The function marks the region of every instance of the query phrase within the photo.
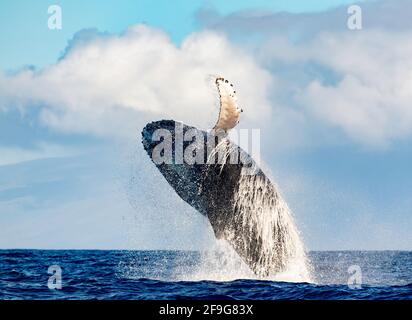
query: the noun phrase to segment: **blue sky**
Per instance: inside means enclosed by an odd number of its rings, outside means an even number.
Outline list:
[[[180,93],[175,77],[193,79],[192,68],[206,74],[220,68],[239,84],[239,99],[250,107],[243,126],[261,128],[263,158],[291,207],[308,249],[411,249],[412,172],[408,169],[412,159],[412,117],[406,106],[410,105],[409,49],[404,43],[412,29],[412,24],[402,14],[405,10],[405,1],[365,1],[360,3],[364,13],[364,29],[355,35],[346,29],[346,10],[351,1],[158,1],[155,6],[152,1],[60,1],[63,15],[63,30],[48,30],[47,23],[49,1],[18,0],[0,2],[0,69],[3,73],[0,78],[0,194],[1,248],[199,248],[207,246],[213,236],[207,222],[174,194],[142,153],[139,142],[140,130],[146,121],[172,116],[188,123],[200,123],[204,115],[190,109],[192,96],[182,97],[165,89],[173,84]],[[178,96],[181,105],[163,107]],[[172,75],[155,71],[159,64]],[[145,28],[129,29],[133,25],[145,23]],[[110,85],[101,78],[109,73]],[[381,54],[380,46],[388,48],[386,55]],[[152,97],[151,88],[156,88],[158,97]],[[401,16],[396,20],[390,19],[394,12]]]
[[[300,12],[317,11],[336,6],[343,3],[351,3],[351,1],[343,0],[314,0],[309,2],[305,1],[232,1],[196,1],[178,0],[173,2],[165,0],[156,1],[156,4],[148,0],[135,1],[131,0],[109,1],[90,0],[84,1],[77,0],[52,2],[45,0],[32,1],[24,0],[4,1],[0,4],[0,25],[2,41],[7,41],[6,50],[0,50],[0,67],[4,70],[13,70],[27,65],[41,67],[55,62],[62,53],[67,43],[78,30],[90,28],[95,28],[100,31],[118,33],[123,31],[130,25],[138,23],[146,23],[152,26],[161,28],[168,32],[174,41],[178,43],[185,36],[196,30],[199,26],[196,19],[196,14],[199,10],[211,8],[222,14],[229,14],[241,10],[256,9],[263,10],[275,10],[293,12]],[[52,4],[60,4],[64,12],[64,27],[59,32],[50,32],[47,27],[47,7]]]

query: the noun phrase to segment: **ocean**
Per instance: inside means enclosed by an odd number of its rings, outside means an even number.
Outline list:
[[[111,299],[123,299],[127,300],[142,299],[212,299],[216,300],[256,299],[263,300],[286,299],[362,299],[373,300],[412,299],[412,251],[346,251],[312,252],[308,254],[311,266],[312,281],[308,282],[273,280],[258,280],[249,275],[242,278],[240,273],[233,272],[226,277],[228,269],[212,266],[210,260],[223,258],[215,255],[213,259],[209,255],[206,262],[204,253],[188,251],[122,251],[100,250],[0,250],[0,299],[48,299]],[[61,290],[53,287],[61,280]],[[47,270],[53,265],[58,266],[51,270]]]

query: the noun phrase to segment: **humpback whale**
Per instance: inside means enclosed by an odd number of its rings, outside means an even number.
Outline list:
[[[249,154],[229,139],[226,132],[237,124],[242,110],[238,107],[233,86],[225,79],[218,77],[215,81],[220,97],[220,111],[219,118],[214,128],[209,132],[172,120],[163,120],[147,123],[142,132],[142,143],[149,156],[168,183],[181,198],[200,213],[208,218],[217,239],[225,239],[255,274],[260,277],[267,277],[286,270],[290,262],[295,258],[305,258],[303,247],[289,210],[276,187]]]
[[[237,253],[257,276],[266,277],[285,270],[290,260],[301,251],[294,240],[299,237],[292,221],[287,207],[276,187],[258,166],[249,154],[224,136],[217,145],[218,152],[212,154],[213,161],[205,155],[197,159],[204,160],[193,163],[182,162],[177,155],[183,150],[194,150],[200,154],[209,147],[208,142],[219,138],[214,131],[208,132],[171,120],[162,120],[147,124],[142,131],[142,141],[144,148],[168,183],[182,199],[209,219],[216,238],[227,240]],[[160,144],[164,142],[160,152],[167,153],[171,156],[169,161],[160,161],[155,157],[156,149]],[[159,143],[158,129],[170,133],[169,139],[161,138]],[[195,133],[193,140],[182,139],[188,132]],[[233,155],[237,155],[238,163],[233,163],[228,160]],[[224,160],[219,162],[219,157]],[[170,147],[172,152],[167,151]]]

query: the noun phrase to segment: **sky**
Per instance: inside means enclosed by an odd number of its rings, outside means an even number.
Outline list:
[[[144,153],[139,134],[148,121],[171,118],[203,128],[212,126],[217,116],[216,94],[207,80],[210,74],[222,74],[235,84],[243,110],[241,128],[261,130],[261,156],[264,167],[279,187],[293,213],[307,248],[311,250],[365,249],[370,250],[411,250],[412,134],[412,23],[409,18],[412,2],[405,0],[358,1],[362,14],[362,30],[352,30],[347,27],[349,1],[155,1],[76,1],[40,1],[19,0],[0,2],[0,248],[183,249],[205,249],[213,240],[213,234],[207,221],[174,193]],[[56,3],[62,8],[62,30],[48,30],[48,6]]]

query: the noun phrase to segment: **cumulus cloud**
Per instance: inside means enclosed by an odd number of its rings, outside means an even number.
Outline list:
[[[357,32],[347,29],[347,5],[324,12],[295,14],[288,13],[244,12],[221,16],[213,12],[200,11],[199,17],[205,31],[193,33],[185,38],[180,46],[176,46],[163,31],[141,25],[133,26],[121,35],[100,34],[89,30],[78,33],[70,43],[64,55],[57,63],[39,71],[23,70],[12,75],[0,75],[0,110],[17,107],[23,110],[33,104],[41,109],[40,120],[48,126],[62,131],[91,133],[107,136],[121,136],[134,134],[145,122],[162,118],[172,118],[204,128],[213,126],[218,113],[215,88],[206,78],[211,74],[220,74],[230,79],[236,85],[240,103],[245,112],[241,123],[247,126],[265,128],[265,137],[276,137],[276,147],[296,146],[353,141],[361,145],[383,147],[396,140],[408,138],[412,135],[412,43],[412,24],[408,14],[412,9],[410,1],[388,1],[361,2],[363,17],[363,29]]]
[[[59,130],[81,132],[88,132],[100,135],[124,135],[150,119],[172,118],[205,128],[213,126],[218,114],[218,107],[216,103],[217,92],[207,79],[209,74],[219,74],[231,79],[238,89],[240,102],[247,112],[245,117],[246,121],[256,122],[265,118],[271,110],[267,97],[271,79],[270,74],[258,66],[253,58],[231,44],[224,36],[205,31],[188,36],[179,47],[172,43],[168,36],[161,31],[142,25],[129,27],[125,34],[117,35],[100,34],[89,30],[79,33],[70,44],[65,54],[57,63],[39,71],[23,70],[13,75],[1,75],[0,80],[0,108],[6,109],[17,106],[22,109],[35,105],[41,107],[40,119],[45,124]]]
[[[381,31],[364,31],[356,34],[347,33],[333,34],[325,33],[307,43],[292,45],[287,50],[298,52],[295,56],[288,58],[288,63],[296,63],[302,65],[316,64],[336,75],[337,80],[328,81],[315,76],[296,90],[295,97],[299,105],[308,113],[326,123],[340,128],[350,137],[355,140],[366,144],[379,145],[385,144],[392,140],[410,136],[412,132],[412,55],[412,44],[408,39],[412,37],[412,32],[393,34]]]
[[[379,1],[361,3],[363,18],[363,29],[358,31],[349,30],[346,25],[347,17],[347,5],[326,12],[297,14],[283,13],[236,13],[223,18],[212,12],[202,12],[199,17],[207,28],[223,32],[237,41],[247,38],[245,46],[255,55],[260,64],[270,71],[274,79],[278,79],[277,88],[272,98],[273,106],[279,106],[278,112],[285,128],[286,132],[301,133],[301,139],[324,140],[326,131],[328,136],[342,133],[359,144],[378,147],[386,146],[392,141],[408,138],[412,135],[412,45],[410,40],[412,36],[412,23],[409,16],[412,6],[411,1]]]

